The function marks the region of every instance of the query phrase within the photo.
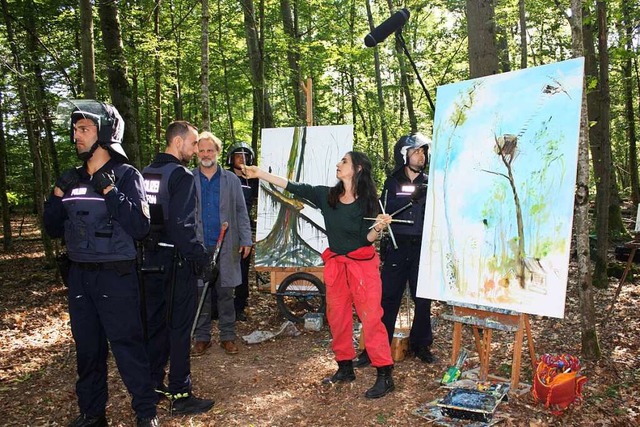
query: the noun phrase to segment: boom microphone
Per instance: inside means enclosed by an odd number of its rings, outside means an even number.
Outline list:
[[[409,9],[403,8],[395,13],[381,24],[375,28],[364,38],[364,42],[367,47],[373,47],[385,40],[390,35],[401,28],[406,23],[410,16]]]

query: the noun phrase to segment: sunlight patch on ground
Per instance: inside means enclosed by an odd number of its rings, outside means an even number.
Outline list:
[[[56,310],[60,315],[53,316],[37,311],[29,312],[25,311],[6,313],[2,318],[2,324],[10,326],[0,331],[0,381],[17,379],[40,369],[46,364],[51,362],[51,358],[58,352],[54,347],[58,347],[71,341],[71,333],[69,325],[69,315],[61,305]]]

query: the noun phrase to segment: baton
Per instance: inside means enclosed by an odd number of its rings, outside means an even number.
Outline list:
[[[204,271],[213,272],[216,267],[217,261],[221,246],[229,224],[226,221],[221,224],[221,230],[213,253],[209,262],[209,267]],[[197,309],[196,313],[191,330],[190,338],[193,338],[198,321],[207,293],[211,280],[205,281],[203,290]]]

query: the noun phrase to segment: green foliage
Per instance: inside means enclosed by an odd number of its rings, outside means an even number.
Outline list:
[[[385,106],[384,117],[391,149],[396,139],[410,129],[405,99],[401,92],[399,67],[393,35],[374,49],[363,47],[363,37],[370,31],[364,2],[352,0],[310,0],[291,4],[297,35],[290,41],[284,31],[280,0],[264,0],[264,14],[254,5],[263,47],[265,86],[275,125],[281,127],[297,123],[290,78],[287,45],[292,44],[299,59],[301,79],[313,78],[314,122],[318,125],[353,124],[355,148],[367,153],[373,162],[378,183],[382,183],[391,153],[383,153],[382,133],[375,82],[374,51],[378,51]],[[154,34],[154,11],[158,2],[151,0],[118,3],[128,76],[133,88],[144,163],[148,162],[164,141],[156,141],[154,96],[156,55],[160,62],[161,130],[176,117],[178,107],[182,108],[184,118],[199,126],[201,121],[200,86],[201,2],[178,0],[159,3],[159,37]],[[79,11],[77,0],[26,1],[8,0],[14,21],[15,38],[25,71],[25,76],[17,76],[10,61],[2,62],[7,85],[2,95],[7,139],[8,191],[26,196],[33,193],[33,176],[21,107],[16,94],[17,77],[29,79],[31,88],[35,87],[30,66],[36,62],[42,67],[47,99],[36,101],[33,90],[28,94],[33,106],[46,101],[50,115],[60,99],[82,95]],[[211,130],[222,139],[225,147],[237,140],[251,141],[253,113],[253,85],[247,52],[242,2],[227,0],[209,1],[209,86],[211,106]],[[444,0],[427,3],[421,0],[393,2],[393,8],[407,7],[412,14],[402,31],[407,47],[430,94],[435,100],[437,86],[466,79],[468,75],[466,4],[459,0]],[[628,194],[629,184],[627,129],[622,84],[621,64],[628,59],[637,60],[639,52],[627,49],[625,33],[614,25],[622,20],[618,3],[609,2],[612,109],[611,119],[613,158],[623,194]],[[526,2],[528,67],[570,58],[571,53],[571,31],[563,12],[549,2],[534,0]],[[511,69],[520,67],[520,27],[517,2],[498,2],[495,6],[496,25],[506,37],[506,52]],[[94,2],[94,36],[98,98],[110,101],[107,71],[112,63],[104,51],[97,8]],[[432,112],[413,71],[409,67],[409,83],[420,132],[432,135]],[[56,148],[61,170],[78,163],[68,142],[68,129],[54,128]],[[39,56],[29,55],[26,48],[27,32],[24,25],[28,16],[34,17],[39,44]],[[386,3],[370,0],[374,24],[380,23],[391,14]],[[0,29],[0,54],[10,59],[4,21]],[[37,121],[38,138],[43,139],[44,131],[40,115],[33,109],[29,116]],[[455,117],[457,124],[465,123],[467,109],[461,104]],[[597,90],[597,80],[591,77],[585,82],[589,91]],[[631,7],[632,18],[638,14],[637,7]],[[584,25],[595,24],[591,15]],[[639,105],[635,91],[633,106]]]

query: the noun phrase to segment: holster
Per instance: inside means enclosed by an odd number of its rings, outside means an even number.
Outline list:
[[[60,275],[65,287],[68,287],[68,279],[71,265],[71,261],[68,256],[67,252],[62,252],[57,255],[55,259]]]
[[[160,241],[160,234],[151,232],[142,242],[143,247],[145,251],[155,252],[158,251],[158,244]]]

